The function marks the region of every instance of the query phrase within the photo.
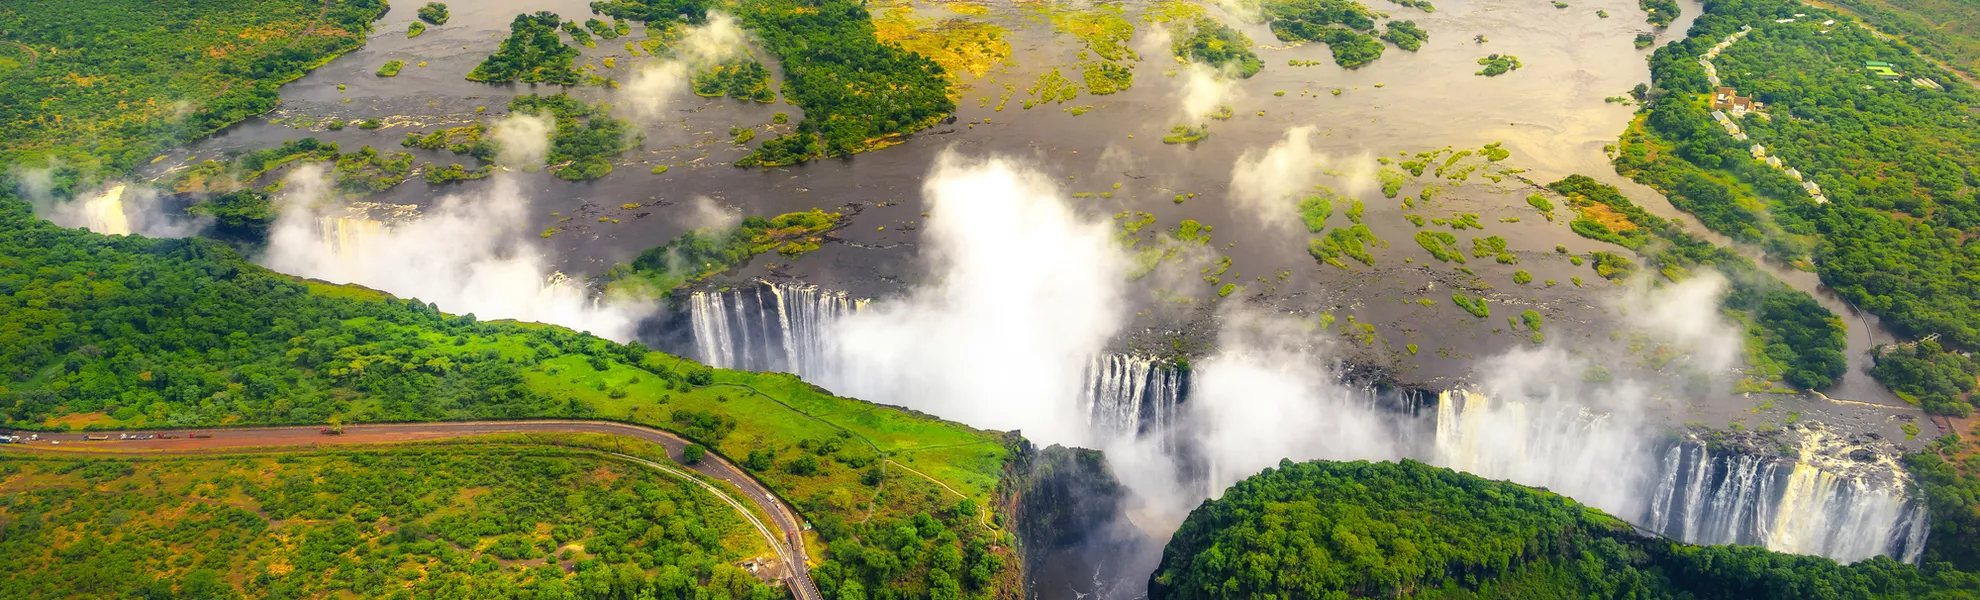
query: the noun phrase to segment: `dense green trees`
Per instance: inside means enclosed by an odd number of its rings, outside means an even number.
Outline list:
[[[509,104],[510,112],[547,115],[554,120],[556,129],[552,136],[548,159],[556,176],[567,181],[582,181],[600,178],[614,171],[610,160],[637,143],[638,137],[626,121],[608,116],[606,107],[588,105],[563,93],[548,96],[533,94],[514,97]]]
[[[1820,27],[1821,20],[1848,17],[1780,0],[1715,0],[1706,4],[1688,39],[1660,48],[1652,58],[1654,88],[1645,94],[1654,104],[1639,126],[1624,135],[1617,170],[1665,192],[1677,206],[1697,215],[1708,226],[1740,240],[1763,244],[1771,255],[1791,262],[1810,255],[1824,281],[1851,302],[1882,317],[1884,323],[1912,337],[1938,333],[1947,346],[1966,350],[1980,345],[1980,285],[1966,275],[1980,269],[1969,232],[1980,226],[1980,125],[1969,116],[1980,95],[1901,46],[1856,27]],[[1713,90],[1695,56],[1747,24],[1755,29],[1715,59],[1726,84],[1769,104],[1767,117],[1748,116],[1738,122],[1751,141],[1735,140],[1708,116],[1703,95]],[[1790,174],[1752,158],[1749,146],[1757,142],[1816,185],[1828,203],[1817,203]],[[1877,370],[1894,389],[1918,391],[1908,366]],[[1862,69],[1869,60],[1893,63],[1907,78],[1888,82]],[[1964,412],[1934,395],[1934,411]],[[1933,79],[1938,87],[1911,83],[1911,76]]]
[[[1275,36],[1282,40],[1322,42],[1328,44],[1336,63],[1345,68],[1357,68],[1378,59],[1385,48],[1375,36],[1376,13],[1354,0],[1271,0],[1264,4],[1264,11],[1272,17],[1270,26]],[[1394,36],[1393,42],[1413,51],[1426,37],[1416,30],[1411,21],[1399,29],[1394,22],[1384,37]]]
[[[1919,569],[1881,557],[1845,567],[1825,558],[1779,554],[1760,548],[1731,546],[1695,547],[1638,534],[1625,523],[1559,495],[1405,460],[1401,463],[1282,463],[1231,487],[1225,494],[1196,508],[1172,538],[1150,583],[1150,597],[1158,600],[1196,598],[1622,598],[1649,599],[1964,598],[1980,595],[1980,578],[1940,566]]]
[[[1840,0],[1838,4],[1863,18],[1886,33],[1898,36],[1907,43],[1937,57],[1953,68],[1972,76],[1980,76],[1980,5],[1958,0]]]
[[[23,64],[0,78],[0,163],[24,167],[58,166],[58,186],[96,177],[98,167],[115,173],[143,163],[170,146],[214,133],[225,126],[276,107],[276,87],[333,57],[361,45],[371,25],[386,9],[380,0],[342,0],[327,4],[317,0],[187,0],[167,2],[23,0],[0,5],[0,47]]]
[[[334,597],[340,594],[445,598],[617,599],[643,594],[656,599],[724,598],[766,600],[783,596],[730,564],[767,551],[759,536],[732,508],[701,488],[640,467],[571,450],[474,445],[420,450],[352,451],[270,457],[143,460],[0,460],[0,471],[36,480],[32,490],[0,496],[0,513],[9,516],[7,534],[0,537],[0,596],[11,598],[129,597],[146,598]]]
[[[417,9],[417,16],[420,20],[435,26],[444,25],[450,18],[447,4],[438,2],[429,2]]]
[[[0,333],[0,421],[9,427],[38,427],[50,416],[95,412],[161,427],[223,423],[313,423],[341,413],[355,421],[586,414],[582,406],[559,403],[525,385],[520,368],[499,355],[469,355],[443,351],[424,335],[464,336],[504,330],[535,340],[549,353],[558,347],[591,351],[594,341],[550,330],[481,324],[471,316],[445,317],[426,303],[392,300],[354,301],[342,296],[311,293],[312,286],[253,266],[219,243],[197,239],[168,240],[103,236],[56,227],[33,217],[24,201],[0,197]],[[254,202],[237,197],[228,204]]]
[[[1920,405],[1930,413],[1960,416],[1968,416],[1974,407],[1967,401],[1980,379],[1980,360],[1958,353],[1948,352],[1934,339],[1926,339],[1913,344],[1898,345],[1877,356],[1876,364],[1872,372],[1883,383],[1907,401]]]
[[[884,145],[889,139],[934,125],[956,109],[949,81],[942,67],[920,55],[876,40],[870,15],[862,5],[851,0],[747,0],[740,18],[778,59],[785,70],[785,97],[805,110],[799,131],[779,138],[739,164],[773,165],[797,163],[817,157],[847,155]],[[788,140],[792,137],[816,137],[816,145]]]
[[[750,58],[744,58],[713,66],[693,76],[691,82],[694,93],[706,97],[727,96],[736,99],[767,103],[776,101],[776,92],[772,89],[768,70],[759,62]]]
[[[573,67],[573,62],[580,52],[564,44],[557,31],[561,19],[554,13],[544,11],[533,14],[518,14],[512,22],[509,37],[504,40],[497,51],[475,67],[466,77],[470,81],[497,83],[508,82],[545,83],[568,86],[578,85],[581,76]]]
[[[1420,28],[1412,21],[1391,21],[1386,24],[1385,30],[1381,37],[1405,50],[1416,51],[1428,40],[1428,33]]]
[[[1189,35],[1177,38],[1173,43],[1174,56],[1196,61],[1220,69],[1229,69],[1238,76],[1248,78],[1260,71],[1264,65],[1251,48],[1253,42],[1245,35],[1214,19],[1200,16],[1191,27]]]
[[[1639,0],[1639,5],[1646,13],[1646,22],[1657,27],[1667,27],[1681,12],[1676,0]]]

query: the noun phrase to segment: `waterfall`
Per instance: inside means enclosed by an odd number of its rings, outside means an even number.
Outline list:
[[[1449,391],[1439,395],[1432,460],[1442,466],[1532,486],[1546,487],[1616,515],[1628,515],[1648,529],[1687,543],[1756,545],[1783,552],[1823,556],[1847,563],[1885,554],[1915,564],[1924,549],[1927,512],[1922,502],[1906,495],[1904,470],[1889,459],[1866,463],[1861,450],[1820,429],[1803,429],[1798,460],[1714,448],[1696,439],[1651,444],[1645,431],[1608,422],[1608,417],[1569,404],[1498,399],[1470,391]]]
[[[345,266],[361,265],[366,258],[365,247],[368,240],[376,240],[384,231],[384,223],[358,214],[343,216],[324,216],[317,219],[323,245]]]
[[[1885,554],[1915,564],[1922,553],[1928,526],[1924,504],[1904,493],[1904,472],[1893,464],[1844,463],[1827,457],[1838,454],[1831,438],[1813,433],[1804,438],[1800,460],[1714,449],[1693,439],[1674,443],[1664,451],[1660,480],[1643,521],[1646,528],[1689,543],[1761,545],[1775,551],[1823,556],[1847,563]]]
[[[1430,448],[1430,462],[1487,477],[1550,489],[1615,514],[1637,514],[1646,510],[1640,483],[1647,484],[1649,431],[1616,423],[1607,416],[1568,402],[1497,399],[1475,391],[1445,391],[1438,396],[1434,442]]]
[[[1092,358],[1088,365],[1079,398],[1090,427],[1096,433],[1109,436],[1146,435],[1171,431],[1187,390],[1187,372],[1152,358],[1122,354],[1107,354]]]
[[[101,196],[85,201],[83,209],[86,226],[90,231],[106,235],[128,235],[132,233],[131,225],[124,209],[122,197],[127,185],[119,184],[111,187]]]
[[[725,290],[695,292],[689,299],[690,323],[698,356],[703,363],[720,368],[754,371],[782,371],[814,380],[832,374],[837,367],[829,352],[823,332],[829,322],[862,309],[869,301],[810,285],[758,281]]]

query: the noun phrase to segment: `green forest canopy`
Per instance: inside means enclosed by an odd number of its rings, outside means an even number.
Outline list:
[[[582,78],[572,64],[581,51],[564,44],[558,33],[560,17],[553,12],[543,11],[533,14],[519,14],[512,20],[509,37],[503,40],[497,50],[465,76],[470,81],[493,83],[515,82],[542,83],[569,86],[577,85]]]
[[[183,0],[160,2],[117,0],[22,0],[0,4],[0,49],[25,56],[25,64],[0,72],[0,164],[35,166],[54,160],[63,166],[58,181],[64,188],[103,169],[115,173],[142,163],[166,149],[274,108],[277,86],[362,44],[372,24],[386,9],[382,0]]]
[[[1905,42],[1933,55],[1970,77],[1980,77],[1980,4],[1963,0],[1838,0],[1837,4],[1855,13],[1884,32],[1901,37]]]
[[[761,537],[729,505],[699,487],[642,466],[576,450],[520,446],[451,445],[430,448],[324,452],[298,455],[111,460],[0,457],[0,477],[35,483],[0,497],[0,517],[10,525],[0,540],[0,596],[12,598],[130,597],[151,598],[333,597],[343,592],[368,596],[410,592],[426,598],[626,598],[646,589],[656,598],[725,598],[760,600],[784,597],[732,564],[769,553]]]
[[[1626,148],[1618,168],[1671,194],[1674,201],[1714,229],[1745,240],[1765,240],[1777,255],[1796,255],[1795,235],[1816,238],[1814,261],[1826,284],[1908,335],[1940,333],[1961,349],[1980,346],[1980,287],[1962,276],[1980,265],[1963,232],[1980,227],[1980,125],[1970,118],[1980,94],[1903,48],[1857,27],[1838,26],[1823,34],[1819,21],[1839,15],[1780,0],[1713,0],[1695,24],[1690,39],[1658,49],[1652,62],[1657,94],[1670,94],[1649,111],[1645,131],[1657,140],[1647,147]],[[1750,158],[1749,144],[1729,138],[1691,95],[1711,92],[1694,55],[1747,23],[1756,30],[1719,56],[1717,63],[1728,84],[1770,105],[1771,120],[1749,116],[1741,123],[1752,138],[1817,184],[1832,203],[1816,204],[1790,179]],[[1889,62],[1910,76],[1944,80],[1941,90],[1881,79],[1862,68],[1870,60]],[[1736,202],[1748,189],[1765,200],[1763,207]],[[1774,23],[1796,12],[1812,15],[1791,23]],[[1671,151],[1650,153],[1665,144]]]
[[[1968,598],[1980,595],[1980,578],[1939,565],[1919,569],[1882,556],[1844,567],[1826,558],[1785,554],[1746,546],[1693,546],[1642,535],[1620,520],[1556,494],[1406,460],[1400,463],[1334,462],[1281,463],[1239,483],[1193,510],[1168,544],[1150,583],[1150,599],[1241,598],[1605,598],[1729,600]]]

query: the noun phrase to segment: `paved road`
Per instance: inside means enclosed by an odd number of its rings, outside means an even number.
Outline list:
[[[292,446],[319,446],[419,441],[489,434],[543,434],[588,433],[622,435],[663,445],[670,459],[679,462],[688,441],[668,432],[630,424],[596,421],[540,420],[532,421],[468,422],[356,425],[347,426],[343,435],[326,435],[316,426],[213,429],[196,431],[212,437],[191,438],[191,431],[168,430],[108,433],[109,440],[87,441],[84,433],[39,434],[40,439],[19,447],[0,444],[0,448],[40,448],[50,450],[105,452],[140,454],[188,454],[219,450]],[[695,472],[729,484],[768,515],[781,536],[771,533],[757,517],[723,494],[756,527],[784,563],[790,567],[790,577],[786,580],[799,600],[823,600],[809,574],[808,559],[802,537],[803,528],[794,511],[741,468],[711,453],[692,468]],[[622,458],[677,475],[682,475],[675,467],[620,454]],[[134,435],[172,435],[177,437],[140,440],[117,439],[126,433]]]

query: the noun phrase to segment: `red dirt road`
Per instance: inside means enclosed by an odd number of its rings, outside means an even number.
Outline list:
[[[65,453],[159,455],[204,453],[214,451],[414,442],[493,434],[550,434],[583,433],[621,435],[661,444],[669,457],[678,464],[689,441],[662,430],[614,422],[565,420],[442,422],[434,423],[348,425],[340,435],[323,434],[320,426],[276,427],[154,431],[39,434],[39,439],[22,444],[0,445],[0,450],[48,451]],[[784,538],[773,546],[792,568],[789,581],[799,600],[824,600],[809,575],[809,563],[803,542],[801,522],[787,505],[739,467],[711,453],[691,468],[696,472],[731,485],[770,517]],[[86,441],[85,435],[108,436],[110,440]],[[153,439],[118,439],[122,436],[153,435]],[[192,433],[208,437],[192,438]]]

